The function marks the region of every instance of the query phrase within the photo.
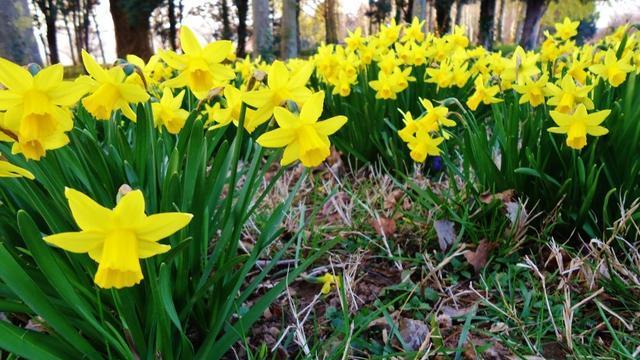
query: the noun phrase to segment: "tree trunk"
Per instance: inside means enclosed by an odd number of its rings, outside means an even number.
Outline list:
[[[453,0],[435,0],[436,15],[437,31],[439,35],[443,35],[449,31],[451,24],[451,20],[450,11],[453,4]]]
[[[79,59],[79,55],[77,58],[74,44],[73,37],[68,19],[68,13],[63,13],[63,20],[65,27],[65,28],[67,35],[70,52],[71,59],[73,63],[73,64],[77,64]]]
[[[110,10],[114,24],[116,44],[116,53],[119,58],[124,58],[129,54],[137,55],[146,61],[153,55],[150,39],[150,12],[145,12],[139,11],[135,14],[127,14],[126,10],[120,7],[118,0],[110,0]],[[128,15],[135,15],[135,21],[133,21]]]
[[[243,58],[246,54],[247,21],[248,7],[248,0],[235,0],[234,2],[235,4],[238,18],[237,35],[237,56]]]
[[[413,14],[414,0],[407,0],[406,3],[406,10],[404,18],[405,22],[410,23],[412,22],[413,18],[415,15]]]
[[[297,8],[296,0],[283,0],[283,10],[280,27],[281,34],[280,47],[280,56],[284,59],[295,58],[298,54],[298,49],[296,35],[297,31],[296,12],[296,6]]]
[[[425,20],[426,19],[427,9],[427,1],[425,0],[413,0],[412,8],[411,13],[412,13],[412,17],[416,17],[421,20]]]
[[[500,42],[502,43],[504,42],[503,37],[503,22],[504,18],[505,4],[506,0],[500,0],[500,6],[498,12],[498,17],[497,22],[495,39]]]
[[[296,42],[299,53],[301,50],[301,46],[300,25],[300,21],[299,23],[300,17],[301,5],[300,0],[295,0],[296,4],[296,10],[295,8],[296,14]]]
[[[478,35],[478,40],[479,44],[483,46],[487,49],[491,48],[493,42],[494,26],[494,21],[496,4],[496,0],[481,0],[480,11],[480,27]]]
[[[337,26],[338,28],[337,12],[337,8],[336,4],[337,0],[325,0],[325,18],[326,40],[326,44],[334,44],[338,43],[338,33]]]
[[[32,19],[27,0],[0,0],[0,35],[0,56],[19,64],[35,63],[42,64],[42,60],[34,34],[32,23]]]
[[[231,40],[232,34],[229,11],[227,0],[221,0],[219,1],[221,15],[223,28],[222,31],[222,39]]]
[[[177,29],[176,12],[174,0],[168,0],[168,11],[169,29],[169,33],[168,35],[170,48],[175,51],[177,48]]]
[[[402,20],[403,18],[402,13],[405,5],[405,1],[403,0],[395,0],[395,6],[396,4],[395,13],[394,19],[398,25]]]
[[[455,18],[454,25],[461,25],[462,17],[462,11],[463,5],[461,1],[462,0],[456,0],[456,14]]]
[[[260,56],[267,60],[271,59],[273,54],[272,49],[273,36],[272,33],[272,25],[269,18],[270,13],[269,2],[268,0],[252,0],[253,28],[253,53],[255,57]]]
[[[522,36],[520,40],[520,43],[525,49],[530,50],[535,48],[538,44],[538,39],[541,21],[542,18],[548,6],[549,0],[526,0],[526,9],[522,32]]]
[[[47,43],[49,50],[49,59],[51,64],[59,63],[59,57],[57,39],[57,30],[56,26],[57,14],[57,4],[52,0],[42,0],[36,2],[45,17],[46,33]]]

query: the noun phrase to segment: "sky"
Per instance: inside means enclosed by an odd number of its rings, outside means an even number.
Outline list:
[[[631,13],[640,13],[640,1],[636,0],[607,0],[607,1],[597,1],[597,10],[600,14],[597,24],[597,28],[602,28],[607,26],[611,20],[618,16]],[[101,0],[96,10],[98,26],[104,46],[106,61],[108,63],[112,62],[116,59],[115,50],[115,39],[112,20],[109,9],[109,4],[108,0]],[[183,20],[183,24],[188,24],[201,39],[205,39],[210,37],[211,28],[203,18],[195,16],[186,15]],[[356,14],[360,7],[367,4],[369,0],[344,0],[340,2],[342,13],[351,14]],[[58,41],[59,45],[60,59],[63,64],[71,64],[70,52],[65,35],[60,32]],[[211,2],[211,0],[183,0],[184,8],[184,14],[188,14],[190,10],[205,3]]]

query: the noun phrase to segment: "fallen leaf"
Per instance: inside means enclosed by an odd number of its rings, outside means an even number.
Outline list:
[[[477,273],[486,265],[490,252],[498,245],[488,241],[483,238],[478,245],[475,251],[468,250],[464,255],[469,264],[473,267],[476,273]]]
[[[44,333],[48,332],[48,330],[44,324],[45,322],[43,318],[39,316],[29,320],[27,323],[24,328],[33,331],[40,333]]]
[[[386,196],[385,195],[384,204],[384,209],[387,210],[394,208],[399,200],[401,199],[404,193],[404,191],[400,189],[396,189]]]
[[[411,201],[408,197],[406,197],[403,199],[403,203],[402,208],[406,211],[411,210],[412,206],[412,202]]]
[[[434,224],[435,229],[441,251],[445,251],[452,245],[455,240],[457,236],[455,230],[453,222],[446,220],[437,220]]]
[[[499,322],[492,324],[489,331],[492,333],[504,333],[508,335],[508,325],[503,322]]]
[[[422,344],[427,341],[430,333],[428,327],[423,321],[406,318],[401,318],[399,322],[399,326],[400,334],[406,346],[405,350],[410,351],[415,351],[421,348]]]
[[[377,327],[384,329],[382,331],[390,330],[392,326],[396,327],[399,331],[403,341],[406,346],[405,350],[410,351],[417,351],[428,339],[430,334],[428,326],[423,321],[402,317],[400,315],[400,311],[396,310],[387,317],[383,316],[372,321],[368,324],[368,328]],[[393,324],[388,323],[390,318]],[[397,346],[398,341],[394,338]]]
[[[388,236],[393,235],[396,231],[396,224],[394,220],[388,218],[380,217],[377,219],[372,219],[371,223],[377,234],[381,236]]]
[[[512,202],[515,195],[515,190],[511,189],[507,190],[493,194],[487,192],[480,195],[480,200],[484,203],[488,204],[496,200],[498,200],[504,203]]]
[[[528,214],[526,210],[520,203],[511,201],[505,203],[506,214],[512,225],[524,226],[527,222]]]
[[[456,308],[449,306],[443,306],[442,309],[442,314],[448,317],[449,318],[457,318],[462,317],[475,310],[475,305],[471,305],[473,306]]]

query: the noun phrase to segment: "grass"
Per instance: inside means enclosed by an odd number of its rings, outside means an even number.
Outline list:
[[[461,359],[488,358],[577,358],[632,359],[640,356],[640,341],[635,334],[640,326],[640,256],[637,240],[638,229],[631,216],[638,209],[638,202],[623,211],[618,221],[599,239],[571,239],[553,230],[557,213],[537,213],[535,205],[512,194],[483,194],[478,199],[464,192],[465,184],[453,186],[442,176],[425,177],[418,171],[410,178],[406,189],[380,170],[369,167],[354,173],[335,155],[325,167],[313,173],[303,185],[286,220],[291,226],[314,217],[308,230],[297,239],[295,247],[263,286],[286,276],[288,264],[301,261],[322,243],[338,237],[339,245],[292,284],[266,312],[245,341],[237,343],[231,358],[269,359],[274,358],[387,358],[395,356],[418,359],[435,357]],[[325,296],[320,293],[321,285],[313,279],[327,272],[342,276],[342,286]],[[292,168],[272,191],[270,203],[277,204],[300,171]],[[453,225],[453,234],[444,234],[436,230],[436,220]],[[258,212],[268,214],[272,209],[267,205]],[[260,228],[260,214],[252,225]],[[246,240],[251,243],[251,233],[248,229]]]

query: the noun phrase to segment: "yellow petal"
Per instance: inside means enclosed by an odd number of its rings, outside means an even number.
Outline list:
[[[92,86],[90,83],[82,81],[75,81],[73,82],[63,81],[56,86],[50,90],[48,94],[52,102],[57,105],[66,106],[72,106],[90,90]]]
[[[303,121],[312,123],[317,121],[320,117],[323,111],[324,95],[323,90],[312,95],[304,104],[300,113],[300,117]]]
[[[136,228],[136,234],[138,238],[146,241],[153,242],[158,241],[172,235],[189,224],[194,215],[191,214],[174,212],[176,213],[163,213],[151,215],[145,218]]]
[[[33,83],[33,78],[29,72],[25,69],[12,62],[0,57],[0,84],[2,84],[9,89],[20,92],[24,91],[31,87]]]
[[[319,134],[327,136],[332,134],[339,130],[347,121],[347,116],[336,116],[326,120],[318,122],[313,126]]]
[[[183,52],[187,54],[199,52],[202,48],[194,33],[186,26],[182,26],[180,30],[180,42]]]
[[[292,128],[296,126],[300,123],[299,119],[295,115],[285,108],[281,107],[276,107],[273,111],[274,116],[278,125],[282,128]]]
[[[63,79],[63,66],[60,64],[55,64],[50,66],[46,67],[38,72],[34,77],[34,81],[37,88],[41,90],[46,91],[53,88],[60,83]]]
[[[137,226],[143,222],[145,218],[145,203],[142,191],[138,190],[132,190],[124,195],[113,210],[114,215],[117,217],[117,220],[122,227]]]
[[[289,78],[289,72],[286,66],[283,62],[276,60],[271,66],[268,73],[268,77],[267,81],[269,88],[274,89],[278,89],[283,88],[287,85]]]
[[[233,45],[231,41],[225,40],[220,40],[207,44],[203,50],[204,55],[207,60],[214,63],[219,63],[223,61],[233,50]]]
[[[84,50],[82,50],[82,55],[83,63],[87,72],[97,81],[103,83],[110,81],[110,77],[105,69],[104,69],[97,63],[93,57]]]
[[[313,62],[308,62],[307,64],[298,69],[296,73],[292,75],[288,85],[293,88],[298,87],[305,87],[308,82],[314,69]]]
[[[99,230],[103,230],[108,226],[109,220],[111,217],[111,210],[103,207],[84,194],[76,190],[69,188],[65,188],[65,195],[68,200],[71,211],[74,219],[80,228],[86,231]]]
[[[294,130],[283,128],[278,128],[263,134],[257,140],[258,144],[264,147],[271,148],[278,148],[286,146],[295,140],[296,134]]]
[[[611,112],[611,110],[607,109],[608,110],[604,110],[600,111],[587,115],[587,119],[586,123],[590,126],[595,126],[600,124],[608,117]]]
[[[139,241],[138,246],[138,255],[140,259],[144,259],[160,254],[165,253],[171,250],[171,246],[167,245],[159,244],[155,242],[143,241]]]
[[[0,161],[0,177],[8,177],[12,178],[17,177],[24,177],[32,180],[35,179],[33,174],[27,170],[12,164],[6,161]]]
[[[101,246],[104,240],[104,233],[93,231],[82,231],[80,232],[68,232],[56,234],[44,237],[43,240],[48,243],[70,252],[77,253],[86,253]]]
[[[285,166],[290,164],[297,160],[299,157],[299,146],[298,141],[295,141],[286,146],[286,147],[283,153],[282,158],[280,162],[282,166]]]

